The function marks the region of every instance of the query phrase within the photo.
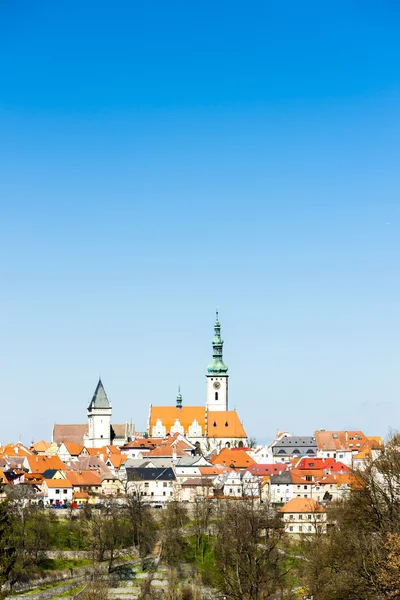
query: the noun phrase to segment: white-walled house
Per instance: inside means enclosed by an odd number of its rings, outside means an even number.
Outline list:
[[[43,498],[44,504],[64,504],[71,503],[73,495],[73,489],[72,485],[70,481],[66,479],[45,479],[42,484],[42,488]]]
[[[162,504],[175,499],[177,495],[176,478],[174,471],[171,467],[163,468],[137,468],[126,468],[127,482],[127,493],[140,496],[147,502],[151,504]]]
[[[310,498],[294,498],[277,511],[282,515],[286,532],[292,535],[313,535],[317,533],[326,533],[327,524],[326,523],[326,511],[322,506]]]

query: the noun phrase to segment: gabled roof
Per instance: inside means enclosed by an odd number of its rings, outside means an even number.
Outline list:
[[[157,420],[161,420],[166,429],[167,433],[170,433],[170,430],[174,425],[177,418],[183,427],[186,435],[189,427],[195,419],[201,427],[204,435],[206,412],[205,406],[183,406],[180,410],[174,406],[151,406],[150,413],[150,436],[152,433],[152,428],[156,425]]]
[[[71,456],[79,456],[84,449],[84,446],[72,441],[65,441],[64,444],[67,450]]]
[[[301,457],[303,458],[293,459],[291,461],[293,468],[300,469],[317,469],[328,470],[333,473],[340,472],[350,471],[349,467],[343,463],[332,458],[308,457]]]
[[[236,448],[232,449],[228,448],[224,448],[217,455],[210,459],[211,464],[215,465],[228,466],[234,468],[249,468],[250,466],[255,464],[255,462],[250,456],[244,448]]]
[[[59,472],[55,469],[47,469],[43,474],[44,479],[53,479],[56,474]]]
[[[248,468],[248,471],[253,475],[258,476],[262,476],[274,474],[279,474],[287,469],[289,465],[282,464],[276,463],[278,464],[265,464],[255,463]]]
[[[68,471],[66,474],[67,477],[71,482],[73,486],[101,486],[101,480],[99,476],[95,473],[91,471],[83,471],[79,472],[75,471]]]
[[[81,445],[83,445],[84,441],[84,437],[87,432],[88,424],[54,424],[53,431],[53,441],[59,444],[65,441],[71,441]]]
[[[33,456],[33,452],[24,446],[19,442],[16,444],[8,444],[4,446],[0,446],[0,455],[3,456],[15,457],[24,456]]]
[[[50,456],[52,457],[38,455],[40,456],[33,455],[35,456],[28,456],[27,460],[29,464],[30,471],[33,473],[43,473],[48,470],[52,470],[65,471],[66,467],[65,465],[58,456]]]
[[[107,397],[105,390],[100,378],[91,401],[89,405],[88,410],[97,409],[110,409],[111,405]]]
[[[175,481],[176,479],[174,472],[172,468],[126,468],[127,476],[127,480],[131,482],[136,481],[154,481],[158,480],[163,481]]]
[[[278,510],[278,512],[285,513],[321,513],[326,512],[324,508],[314,500],[310,498],[296,498],[298,497],[292,499],[286,504]]]
[[[208,437],[214,438],[247,438],[247,436],[236,410],[230,411],[208,411]]]
[[[226,466],[219,466],[216,465],[212,466],[203,466],[199,467],[199,470],[202,477],[212,477],[212,478],[218,475],[220,475],[226,472],[231,471],[231,468]]]
[[[45,440],[41,440],[37,442],[32,444],[31,449],[32,449],[37,452],[46,452],[50,446],[51,444],[44,441]]]
[[[369,441],[362,431],[337,431],[316,430],[315,435],[319,451],[320,450],[329,451],[356,451],[361,449],[365,444],[369,445]]]

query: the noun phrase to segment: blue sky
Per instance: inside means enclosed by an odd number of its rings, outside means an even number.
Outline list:
[[[230,378],[230,405],[238,410],[249,435],[270,441],[279,427],[303,435],[319,428],[358,428],[385,436],[400,420],[399,383],[400,340],[399,293],[400,10],[396,2],[252,2],[119,2],[89,1],[83,2],[4,2],[0,4],[0,348],[2,406],[0,441],[50,439],[53,422],[82,422],[100,373],[114,409],[114,423],[133,418],[139,431],[145,428],[150,404],[173,403],[180,383],[185,404],[202,404],[205,399],[205,370],[210,358],[215,306],[219,305]]]

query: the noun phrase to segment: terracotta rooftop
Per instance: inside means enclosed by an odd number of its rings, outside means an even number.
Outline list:
[[[277,511],[283,513],[319,513],[326,512],[324,508],[314,500],[310,498],[296,498],[298,497],[292,499],[286,504]]]
[[[217,465],[226,466],[233,468],[248,468],[256,463],[250,456],[245,449],[235,449],[225,448],[220,451],[220,453],[213,457],[210,461],[213,465]]]

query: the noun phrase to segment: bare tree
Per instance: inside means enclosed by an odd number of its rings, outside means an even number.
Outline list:
[[[265,505],[248,498],[248,500],[225,501],[220,503],[216,526],[216,542],[215,546],[216,566],[216,585],[227,600],[266,600],[273,594],[283,590],[285,586],[284,556],[279,552],[278,545],[284,537],[284,529],[281,519]]]

